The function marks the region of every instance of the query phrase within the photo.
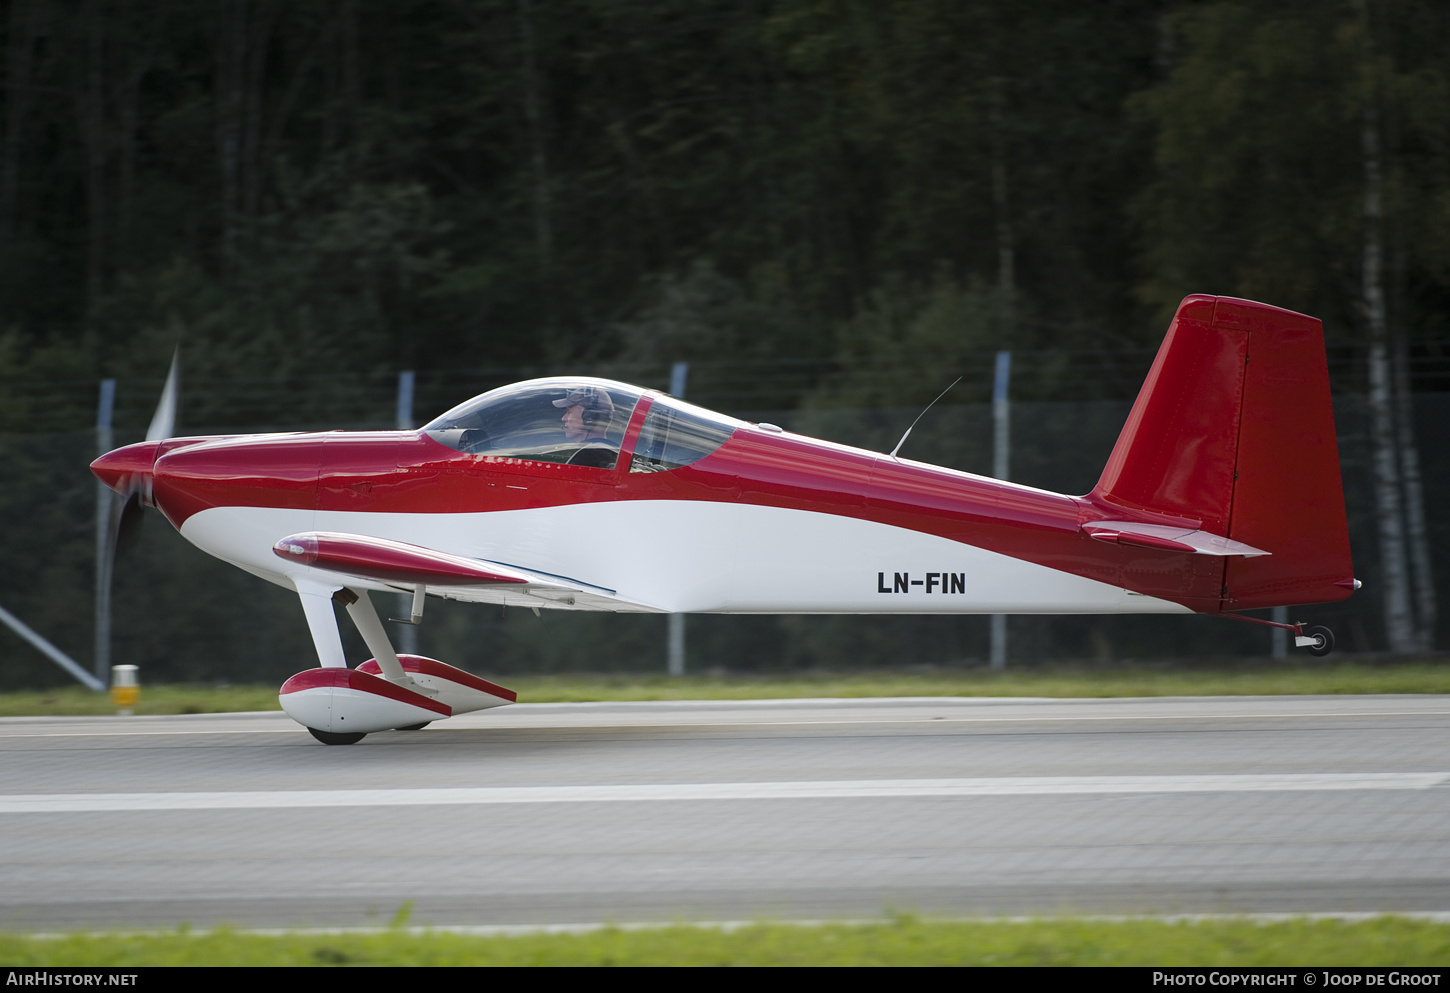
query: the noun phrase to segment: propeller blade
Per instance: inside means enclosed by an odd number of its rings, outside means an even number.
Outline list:
[[[113,505],[103,567],[108,579],[113,573],[114,561],[118,554],[129,555],[139,543],[145,515],[142,499],[145,482],[139,478],[133,477],[118,505]],[[179,346],[175,352],[156,410],[146,435],[146,441],[165,440],[173,435],[177,416],[180,371]]]
[[[110,491],[121,479],[104,478],[106,485],[102,492],[107,499],[106,532],[104,544],[97,542],[96,631],[96,665],[103,670],[110,663],[111,619],[111,596],[117,555],[129,555],[139,542],[145,514],[142,500],[149,485],[149,473],[123,472],[120,477],[126,480],[123,495]],[[179,345],[175,352],[159,402],[146,434],[146,441],[163,441],[175,435],[179,389]]]
[[[164,440],[173,436],[176,419],[179,388],[179,346],[173,356],[173,360],[156,410],[144,440],[151,441]]]
[[[139,492],[132,492],[127,497],[117,517],[113,554],[129,555],[139,542],[145,515]]]

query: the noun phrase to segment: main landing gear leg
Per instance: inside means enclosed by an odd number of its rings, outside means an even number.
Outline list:
[[[366,590],[348,588],[348,592],[356,595],[356,600],[347,605],[348,612],[387,680],[428,696],[435,696],[435,691],[422,687],[404,670]],[[421,618],[421,586],[414,598],[413,619],[409,622],[416,624]],[[425,721],[397,728],[397,730],[414,731],[424,729],[431,721]]]
[[[333,608],[333,597],[341,588],[308,583],[297,583],[297,589],[319,659],[320,665],[325,668],[346,668],[346,661]]]
[[[383,676],[390,682],[406,686],[411,689],[418,690],[411,677],[406,674],[365,589],[347,589],[352,595],[345,608],[382,671]]]
[[[337,596],[346,592],[340,588],[308,583],[297,583],[297,589],[322,668],[346,668],[346,659],[340,637],[333,605]],[[308,727],[310,734],[319,741],[331,745],[353,744],[363,739],[367,734],[334,732]]]
[[[426,659],[437,671],[420,683],[404,666],[391,644],[365,589],[332,586],[302,581],[297,586],[322,666],[295,674],[278,691],[283,710],[323,744],[353,744],[372,732],[400,728],[418,729],[435,719],[452,715],[454,705],[438,701],[439,691],[429,679],[440,679],[450,686],[451,667]],[[354,670],[346,666],[334,609],[337,604],[346,608],[375,658]],[[467,692],[477,680],[458,669],[457,676],[463,679],[463,705],[479,703]],[[484,691],[482,706],[493,705]]]
[[[348,614],[373,656],[387,681],[398,684],[425,696],[434,696],[434,690],[423,689],[407,672],[397,657],[397,652],[373,606],[373,599],[369,598],[366,590],[355,590],[348,586],[348,592],[357,595],[355,602],[348,604]],[[418,591],[413,598],[413,618],[408,623],[417,623],[424,617],[421,604],[423,587],[418,587]],[[433,720],[424,720],[418,723],[411,723],[396,731],[419,731],[431,724]]]

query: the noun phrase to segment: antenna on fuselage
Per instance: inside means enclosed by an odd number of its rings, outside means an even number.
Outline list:
[[[891,452],[890,456],[894,458],[915,426],[926,413],[960,381],[962,377],[960,375],[930,403],[926,407],[911,424]]]

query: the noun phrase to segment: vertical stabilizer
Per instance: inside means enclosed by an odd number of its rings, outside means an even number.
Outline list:
[[[1339,600],[1352,593],[1352,571],[1322,328],[1318,319],[1247,300],[1197,295],[1182,302],[1099,482],[1088,498],[1111,516],[1189,525],[1271,552],[1268,557],[1225,557],[1220,610]]]

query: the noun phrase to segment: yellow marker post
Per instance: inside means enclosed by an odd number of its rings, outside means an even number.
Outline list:
[[[134,665],[113,665],[110,694],[120,716],[132,716],[133,708],[139,700],[140,692],[138,676],[138,667]]]

